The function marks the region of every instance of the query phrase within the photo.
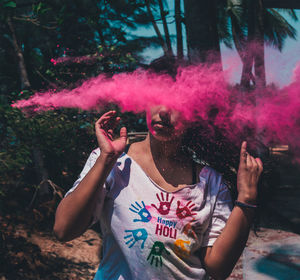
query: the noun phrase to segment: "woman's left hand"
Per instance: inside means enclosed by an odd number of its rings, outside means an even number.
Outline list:
[[[238,201],[251,204],[255,204],[257,196],[257,187],[260,176],[263,170],[263,166],[262,162],[259,158],[255,158],[250,155],[246,150],[247,146],[247,142],[245,141],[241,144],[240,161],[237,177]]]

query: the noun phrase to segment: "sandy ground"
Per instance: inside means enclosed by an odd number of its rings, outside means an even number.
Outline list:
[[[37,280],[41,279],[50,280],[85,280],[92,279],[97,269],[100,256],[101,240],[98,234],[94,230],[89,230],[80,237],[72,241],[65,243],[60,242],[49,232],[33,231],[26,229],[26,225],[19,225],[9,232],[1,233],[0,273],[0,280]]]
[[[299,250],[300,240],[300,235],[288,231],[276,229],[264,228],[260,228],[258,232],[251,231],[249,237],[246,247],[239,261],[235,267],[231,275],[228,279],[231,280],[243,279],[251,280],[278,279],[282,280],[286,279],[300,279],[300,260]],[[263,263],[269,262],[269,265],[265,267],[264,273],[254,268],[258,265]],[[291,270],[291,267],[295,268],[299,273],[296,273],[299,278],[295,278],[295,272]],[[276,271],[278,266],[280,266],[280,272],[282,276]],[[278,274],[275,278],[273,272],[267,271],[271,269],[276,274]],[[280,253],[278,248],[280,248]]]
[[[20,225],[15,228],[13,235],[6,237],[6,249],[10,251],[10,262],[9,267],[1,268],[0,273],[0,280],[37,279],[57,279],[82,280],[92,279],[97,269],[100,259],[101,240],[98,234],[94,230],[89,230],[82,236],[72,241],[65,243],[58,242],[51,233],[45,233],[38,231],[29,234],[25,226]],[[257,252],[257,244],[264,243],[274,240],[283,240],[289,237],[300,236],[289,231],[266,228],[261,228],[255,233],[251,230],[246,250]],[[228,279],[232,280],[239,279],[244,279],[245,272],[243,266],[245,256],[243,254],[232,273]],[[16,246],[21,247],[19,251],[14,250]],[[1,272],[2,268],[5,271]]]

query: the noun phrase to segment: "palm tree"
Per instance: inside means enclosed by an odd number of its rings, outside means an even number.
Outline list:
[[[167,48],[167,55],[169,56],[173,56],[173,52],[171,42],[169,30],[166,18],[166,16],[168,13],[168,11],[165,11],[163,2],[162,0],[158,0],[158,3],[160,12],[161,20],[162,20],[165,37],[166,44]]]
[[[145,4],[149,18],[150,18],[152,25],[159,41],[164,53],[164,56],[168,57],[172,57],[173,53],[168,24],[166,18],[167,13],[168,15],[168,11],[165,11],[164,6],[164,4],[162,0],[155,0],[154,2],[149,0],[145,0]],[[158,5],[159,7],[160,17],[158,20],[162,22],[163,26],[164,33],[164,37],[162,34],[157,24],[157,20],[154,15],[155,11],[154,5]]]
[[[231,21],[231,27],[232,39],[242,61],[243,67],[241,79],[241,86],[249,90],[251,82],[255,85],[264,87],[265,83],[264,43],[271,45],[281,51],[283,47],[285,39],[288,37],[295,39],[296,37],[296,31],[284,17],[276,9],[263,7],[262,0],[227,0],[227,12]],[[296,22],[297,17],[293,9],[285,10],[280,10],[288,13]],[[255,74],[253,76],[252,69],[254,65]]]
[[[175,8],[175,15],[176,33],[177,52],[177,57],[180,62],[182,60],[184,56],[183,51],[183,44],[182,25],[182,20],[181,9],[181,5],[180,0],[175,0],[174,4]]]
[[[206,62],[221,63],[220,47],[219,42],[219,37],[217,27],[217,6],[218,2],[215,0],[208,1],[206,0],[184,0],[185,19],[188,51],[189,60],[192,62]]]

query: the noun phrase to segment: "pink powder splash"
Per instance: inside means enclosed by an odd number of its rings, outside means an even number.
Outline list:
[[[219,71],[217,67],[199,66],[193,66],[180,69],[176,81],[166,75],[160,75],[139,70],[132,73],[125,73],[117,74],[110,78],[100,75],[85,82],[80,86],[72,90],[63,90],[57,93],[50,91],[36,94],[27,100],[21,100],[12,105],[18,108],[29,107],[33,107],[37,110],[47,110],[62,107],[79,108],[87,110],[96,108],[103,103],[112,102],[117,103],[123,111],[128,111],[139,112],[144,111],[155,105],[163,104],[173,109],[181,111],[186,119],[191,120],[196,116],[206,119],[207,109],[216,105],[219,109],[227,107],[229,94],[223,72]]]
[[[19,108],[30,107],[36,111],[64,107],[92,110],[108,102],[117,103],[123,111],[142,112],[153,106],[162,104],[172,109],[180,111],[185,119],[189,121],[201,120],[208,121],[218,128],[227,131],[228,136],[233,142],[240,141],[237,137],[246,125],[254,128],[260,136],[260,140],[265,144],[288,144],[298,150],[300,146],[300,61],[294,71],[293,80],[289,85],[279,90],[272,89],[260,90],[250,93],[242,93],[232,88],[227,82],[233,70],[220,71],[219,66],[213,65],[209,66],[205,65],[191,66],[179,69],[177,76],[174,80],[166,75],[156,74],[140,70],[130,73],[115,74],[112,78],[107,78],[103,75],[86,81],[80,86],[72,90],[63,90],[57,93],[50,91],[36,94],[27,100],[20,100],[11,106]],[[212,118],[212,109],[216,112]]]

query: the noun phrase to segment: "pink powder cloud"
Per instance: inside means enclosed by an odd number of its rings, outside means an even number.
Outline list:
[[[35,110],[47,110],[60,107],[79,108],[86,110],[94,109],[108,102],[117,103],[123,111],[141,112],[147,110],[152,106],[161,104],[181,112],[183,117],[189,121],[193,121],[198,119],[209,120],[211,109],[215,108],[218,112],[213,120],[213,124],[218,127],[227,130],[228,136],[234,139],[246,124],[253,127],[261,134],[261,139],[265,144],[272,143],[288,144],[300,149],[300,61],[294,71],[292,82],[287,86],[279,90],[273,89],[259,90],[250,94],[238,92],[228,85],[228,79],[236,67],[221,72],[218,66],[197,65],[179,69],[177,76],[175,80],[166,75],[161,75],[138,70],[132,73],[115,74],[112,78],[107,78],[103,75],[87,80],[78,87],[72,90],[64,90],[55,93],[50,91],[36,94],[26,100],[17,101],[13,106],[19,108],[31,107]],[[255,102],[250,103],[250,95]]]

